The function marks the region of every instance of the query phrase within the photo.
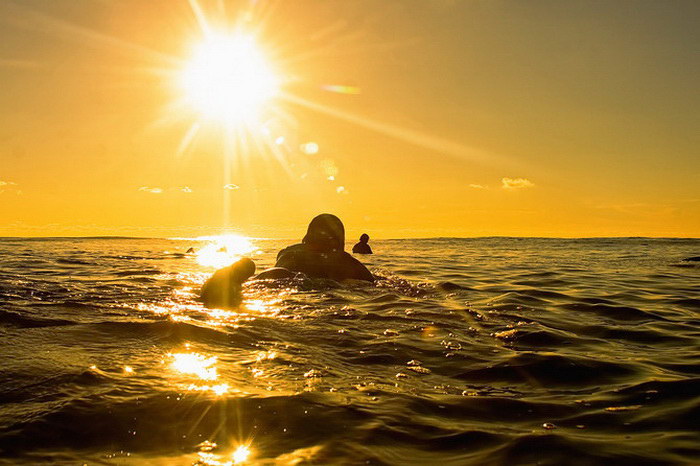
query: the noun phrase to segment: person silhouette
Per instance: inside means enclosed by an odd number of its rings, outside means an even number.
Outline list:
[[[242,283],[252,276],[255,272],[256,268],[255,264],[250,258],[243,258],[229,266],[218,270],[205,282],[200,291],[200,297],[205,306],[212,308],[229,308],[237,306],[242,301],[241,289]]]
[[[373,254],[372,250],[368,243],[370,236],[365,233],[360,236],[359,242],[354,245],[351,251],[356,254]]]
[[[296,272],[300,272],[311,278],[327,278],[339,281],[347,279],[374,281],[374,277],[363,264],[344,251],[345,239],[345,232],[343,224],[337,216],[330,214],[320,214],[311,221],[302,242],[283,249],[277,254],[277,261],[274,268],[264,271],[254,278],[258,279],[281,278],[292,275]]]
[[[344,227],[339,218],[331,214],[322,214],[315,217],[310,223],[302,242],[285,248],[278,252],[275,266],[258,274],[252,280],[291,278],[299,272],[311,278],[325,278],[339,281],[351,279],[374,282],[376,277],[359,261],[344,251],[345,239]],[[250,258],[244,258],[231,265],[217,271],[206,281],[201,290],[200,297],[205,306],[210,307],[228,308],[237,306],[242,301],[241,292],[242,284],[255,273],[256,265]]]

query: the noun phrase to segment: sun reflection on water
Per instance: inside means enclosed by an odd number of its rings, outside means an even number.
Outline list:
[[[196,353],[171,353],[167,355],[174,360],[170,363],[170,367],[178,372],[199,377],[200,379],[209,381],[218,379],[217,369],[214,366],[218,360],[215,356],[209,357]]]
[[[252,311],[257,314],[264,315],[274,315],[279,312],[279,308],[275,306],[281,300],[277,299],[266,300],[262,299],[248,299],[244,301],[243,306],[246,309]]]
[[[249,445],[239,445],[230,455],[223,455],[212,453],[209,451],[201,451],[198,453],[199,457],[199,463],[206,466],[230,466],[245,463],[250,457],[252,452]]]
[[[209,356],[195,352],[190,351],[190,344],[186,342],[185,347],[186,352],[170,353],[167,354],[167,360],[162,361],[176,374],[176,382],[179,378],[179,388],[188,392],[207,392],[217,396],[222,396],[231,392],[241,392],[233,388],[227,383],[219,381],[219,377],[216,365],[218,360],[217,356]],[[211,383],[218,380],[218,383]]]
[[[188,390],[194,392],[198,391],[203,392],[211,392],[218,396],[224,395],[229,392],[230,386],[225,383],[214,385],[200,385],[192,384],[187,387]]]
[[[284,308],[280,304],[287,293],[282,292],[275,296],[265,296],[245,299],[237,309],[209,309],[202,306],[191,291],[178,293],[176,289],[171,299],[154,303],[138,303],[133,307],[140,312],[145,312],[168,319],[173,322],[189,322],[195,324],[203,324],[214,327],[227,327],[236,328],[244,322],[249,322],[261,317],[278,317]]]
[[[198,241],[205,241],[208,243],[196,252],[196,260],[198,264],[207,267],[220,268],[228,266],[245,255],[254,252],[256,249],[249,239],[243,236],[234,234],[228,234],[216,236],[203,236],[194,239]]]
[[[246,461],[250,455],[251,452],[248,446],[244,445],[240,445],[234,452],[232,456],[232,459],[235,465],[236,464]]]

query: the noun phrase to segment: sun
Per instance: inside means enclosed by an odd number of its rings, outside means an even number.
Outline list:
[[[210,32],[202,41],[194,46],[191,54],[178,76],[178,82],[187,104],[205,119],[210,119],[229,124],[237,124],[256,121],[266,106],[279,92],[279,79],[253,36],[242,32],[228,33],[220,33]]]

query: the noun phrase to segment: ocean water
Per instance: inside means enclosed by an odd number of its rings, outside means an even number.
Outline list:
[[[299,279],[246,285],[244,303],[237,310],[207,310],[197,302],[197,290],[216,267],[247,253],[262,269],[273,264],[276,252],[291,241],[254,240],[82,239],[0,239],[0,463],[224,465],[239,464],[700,464],[700,264],[681,260],[700,253],[700,240],[627,238],[613,239],[546,239],[500,238],[372,241],[376,255],[361,258],[380,279],[376,285]],[[199,254],[184,254],[192,246]]]

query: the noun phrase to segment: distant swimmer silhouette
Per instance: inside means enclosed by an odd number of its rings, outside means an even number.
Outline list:
[[[359,242],[354,245],[351,251],[356,254],[373,254],[372,250],[368,243],[370,236],[365,233],[360,236]]]
[[[696,262],[700,262],[700,256],[693,256],[695,257],[690,257],[683,259],[683,261]]]
[[[193,254],[195,253],[195,249],[192,247],[190,247],[186,252],[186,254]]]
[[[274,268],[264,271],[254,278],[259,279],[283,278],[294,275],[294,272],[300,272],[311,278],[327,278],[339,281],[347,279],[374,281],[374,277],[368,269],[360,262],[344,251],[345,235],[344,227],[339,218],[331,214],[322,214],[317,216],[310,222],[306,234],[301,243],[290,246],[280,251],[277,256],[277,261]]]
[[[231,265],[216,271],[205,283],[202,288],[200,295],[203,302],[207,307],[232,307],[238,305],[241,301],[241,287],[242,283],[254,274],[256,269],[255,263],[250,258],[243,258]]]

